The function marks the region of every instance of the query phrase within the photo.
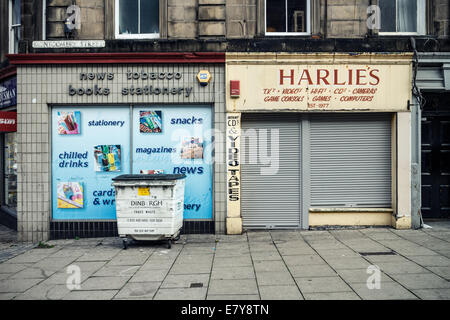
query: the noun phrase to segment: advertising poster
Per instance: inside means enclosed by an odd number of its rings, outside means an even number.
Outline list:
[[[94,147],[95,171],[121,171],[121,145],[100,145]]]
[[[58,112],[58,125],[57,129],[59,134],[64,135],[80,134],[80,120],[81,116],[80,115],[80,111],[76,111],[74,112]]]
[[[62,107],[52,109],[52,212],[54,220],[116,220],[115,194],[111,179],[119,175],[130,173],[130,114],[129,107],[93,107],[72,108]],[[77,128],[81,129],[78,134],[60,134],[62,116],[70,116]]]
[[[78,208],[83,208],[83,202],[84,198],[83,193],[83,189],[81,183],[77,182],[59,182],[57,185],[57,198],[58,196],[57,204],[57,208],[62,208],[66,209],[71,208],[77,209]]]
[[[133,123],[140,124],[142,112],[156,110],[160,111],[163,129],[161,134],[155,135],[143,133],[138,125],[133,127],[133,173],[162,172],[166,174],[186,174],[186,181],[184,205],[184,219],[212,219],[212,180],[213,174],[212,167],[212,136],[211,132],[212,124],[212,112],[210,107],[198,106],[175,106],[161,107],[156,108],[150,107],[146,109],[142,107],[133,109]]]
[[[143,133],[161,133],[162,131],[162,112],[160,111],[140,111],[140,132]]]

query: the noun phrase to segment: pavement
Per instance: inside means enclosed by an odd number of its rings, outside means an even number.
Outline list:
[[[81,300],[139,299],[154,300],[391,300],[450,300],[450,221],[443,222],[427,223],[433,228],[417,230],[396,230],[389,228],[374,228],[303,231],[250,231],[238,236],[218,235],[184,235],[169,249],[162,243],[131,243],[128,250],[124,250],[120,238],[108,238],[57,240],[48,241],[45,246],[16,243],[14,232],[0,226],[0,300],[20,299]]]

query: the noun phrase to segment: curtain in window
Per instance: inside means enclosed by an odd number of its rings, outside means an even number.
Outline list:
[[[398,32],[418,32],[417,25],[417,0],[397,0],[397,20]]]

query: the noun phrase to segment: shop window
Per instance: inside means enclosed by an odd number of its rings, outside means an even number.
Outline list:
[[[159,0],[116,0],[115,4],[116,16],[116,38],[158,38],[160,33],[160,22],[159,15],[160,9]]]
[[[14,132],[12,133],[5,133],[4,136],[4,194],[4,200],[3,205],[10,209],[15,211],[17,207],[17,146],[16,133]]]
[[[265,31],[266,35],[305,35],[310,34],[310,0],[265,0],[265,17],[266,25]]]
[[[21,16],[21,0],[9,0],[9,53],[18,53],[18,46],[20,38]]]
[[[425,0],[379,0],[378,4],[380,8],[381,20],[381,24],[380,35],[399,34],[425,34],[425,29],[426,17],[425,19],[426,5]]]

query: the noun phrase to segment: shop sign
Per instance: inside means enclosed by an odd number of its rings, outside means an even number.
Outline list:
[[[4,82],[0,84],[0,108],[5,108],[11,106],[13,106],[17,104],[17,78],[15,77],[11,79]]]
[[[17,130],[17,113],[15,112],[1,112],[0,110],[0,132],[16,132]]]
[[[240,155],[241,122],[241,117],[239,113],[228,113],[226,118],[227,130],[226,137],[227,159],[227,217],[240,217]]]
[[[411,61],[409,57],[401,56],[398,61],[379,62],[374,58],[361,61],[347,56],[346,60],[336,59],[332,62],[321,63],[319,56],[317,61],[292,62],[294,60],[285,61],[281,60],[278,64],[262,60],[250,61],[229,61],[227,56],[227,78],[240,80],[241,86],[240,98],[230,99],[232,92],[227,95],[228,102],[227,107],[228,111],[290,110],[317,111],[407,111],[408,105],[411,95]]]
[[[66,48],[100,48],[105,47],[105,40],[59,40],[57,41],[33,41],[32,46],[36,49],[45,49]]]
[[[123,86],[120,91],[123,96],[157,96],[162,95],[177,96],[189,98],[193,90],[193,87],[171,86],[160,85],[159,81],[164,81],[165,84],[167,80],[174,80],[178,81],[182,79],[183,74],[179,72],[148,72],[143,70],[139,72],[127,71],[125,75],[127,81],[132,83],[128,86]],[[69,96],[108,96],[113,92],[108,84],[116,79],[116,74],[109,72],[81,72],[79,75],[79,80],[88,85],[78,86],[70,84],[68,88],[68,92]],[[138,85],[132,82],[137,80],[140,81]],[[96,81],[96,83],[91,85],[92,81]]]

